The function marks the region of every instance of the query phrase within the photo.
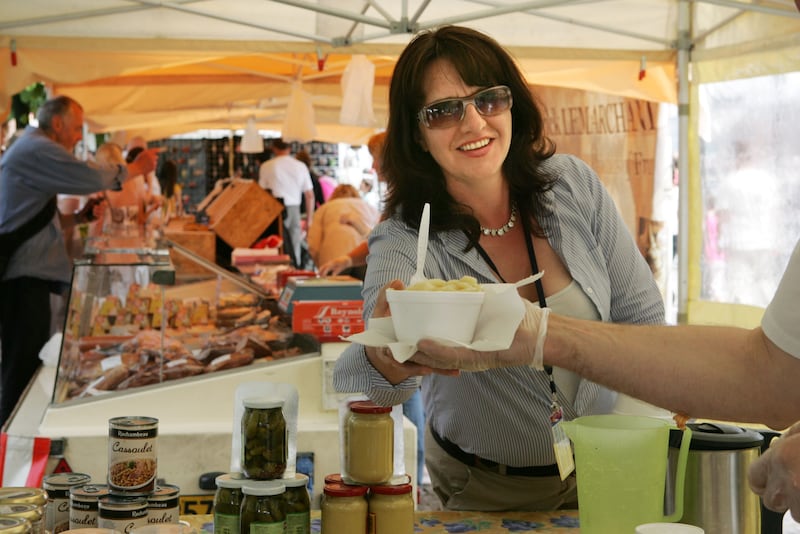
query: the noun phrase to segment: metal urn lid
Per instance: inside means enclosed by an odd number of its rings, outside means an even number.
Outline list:
[[[764,440],[762,434],[756,431],[726,424],[706,422],[700,423],[690,423],[686,426],[692,430],[690,450],[715,451],[747,449],[756,447],[760,448]],[[678,446],[679,437],[675,444],[672,438],[678,437],[671,433],[671,446]]]

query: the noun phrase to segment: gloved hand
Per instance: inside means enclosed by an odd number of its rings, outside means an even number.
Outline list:
[[[538,370],[543,369],[543,351],[547,330],[547,325],[550,309],[536,306],[524,299],[526,312],[517,330],[511,345],[508,349],[496,351],[479,351],[463,347],[447,346],[433,340],[427,339],[419,341],[417,345],[418,351],[410,360],[435,369],[458,369],[470,371],[481,371],[493,368],[521,366],[531,366]]]
[[[790,508],[794,521],[800,521],[800,422],[796,423],[779,438],[773,440],[765,453],[751,465],[748,474],[749,483],[752,490],[761,497],[765,506],[771,510],[778,512],[783,512]]]

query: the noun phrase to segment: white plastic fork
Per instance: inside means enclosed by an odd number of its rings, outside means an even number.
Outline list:
[[[409,286],[413,285],[417,283],[426,281],[427,279],[424,274],[424,266],[427,250],[429,230],[430,214],[430,203],[425,203],[422,214],[419,228],[417,248],[417,260],[416,271],[410,279]]]

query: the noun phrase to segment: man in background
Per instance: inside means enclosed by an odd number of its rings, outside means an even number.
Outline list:
[[[300,208],[301,202],[305,201],[307,227],[310,227],[313,218],[315,201],[312,181],[309,171],[305,164],[290,156],[290,145],[279,138],[273,141],[271,147],[274,157],[261,164],[259,171],[259,185],[270,193],[284,205],[284,240],[288,243],[286,249],[295,267],[302,267],[301,247],[304,239],[302,230]]]
[[[49,338],[51,316],[50,293],[64,293],[71,280],[72,270],[62,231],[62,225],[80,223],[92,220],[95,208],[91,202],[79,212],[61,214],[56,208],[56,195],[61,194],[84,195],[108,189],[119,189],[126,178],[153,171],[157,158],[157,149],[146,150],[129,165],[100,166],[75,159],[73,149],[83,136],[83,108],[74,100],[65,96],[57,96],[44,103],[38,113],[39,128],[29,127],[4,154],[0,171],[0,232],[5,238],[36,217],[42,221],[41,227],[12,251],[4,246],[3,255],[8,255],[8,264],[0,279],[0,325],[2,340],[0,411],[0,425],[5,424],[40,363],[39,352]]]

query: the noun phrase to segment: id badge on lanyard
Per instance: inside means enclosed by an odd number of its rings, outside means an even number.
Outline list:
[[[561,407],[557,402],[554,395],[553,401],[551,406],[552,410],[550,417],[554,451],[558,467],[561,480],[564,480],[574,471],[575,467],[571,444],[570,440],[561,424],[563,419],[563,411]]]

